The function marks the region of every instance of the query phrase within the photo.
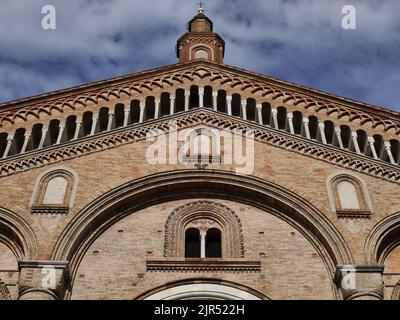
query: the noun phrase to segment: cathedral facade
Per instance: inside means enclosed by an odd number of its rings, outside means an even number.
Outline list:
[[[55,299],[255,299],[400,299],[400,113],[325,93],[224,64],[225,42],[213,29],[213,23],[201,10],[188,24],[188,31],[176,42],[177,64],[7,103],[0,105],[0,299],[42,300]]]

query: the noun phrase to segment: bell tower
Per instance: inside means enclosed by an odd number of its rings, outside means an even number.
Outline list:
[[[217,63],[223,63],[225,47],[225,42],[218,34],[213,32],[213,23],[204,13],[203,3],[200,1],[200,7],[196,16],[195,16],[188,22],[187,27],[188,31],[178,40],[176,48],[177,55],[179,62],[183,63],[194,60],[199,60],[201,59],[211,61]]]

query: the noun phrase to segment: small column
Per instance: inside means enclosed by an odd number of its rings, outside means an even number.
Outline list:
[[[140,110],[139,123],[143,123],[144,119],[144,115],[145,107],[144,105],[140,105]]]
[[[373,137],[368,137],[368,143],[370,147],[372,154],[374,158],[375,159],[379,159],[377,155],[374,143],[375,141]]]
[[[287,116],[287,120],[289,125],[289,129],[291,134],[294,134],[293,118],[293,113],[288,113]]]
[[[185,111],[188,111],[189,109],[190,93],[190,91],[185,91]]]
[[[204,107],[204,88],[202,87],[200,87],[198,93],[199,91],[199,107],[202,108]]]
[[[323,122],[319,122],[319,131],[321,138],[323,144],[327,144],[327,142],[324,129],[325,127],[324,128],[324,124]]]
[[[243,120],[247,120],[247,110],[246,105],[247,107],[247,102],[246,100],[242,100],[241,102],[242,114]]]
[[[45,140],[48,129],[48,127],[47,126],[43,126],[42,130],[42,134],[41,139],[39,144],[38,149],[41,149],[43,147]]]
[[[279,129],[277,116],[278,112],[277,109],[273,108],[272,109],[271,111],[273,120],[274,128]]]
[[[74,140],[78,139],[80,130],[81,128],[82,123],[82,119],[77,119],[76,122],[76,126],[74,136],[73,140],[74,138]]]
[[[335,135],[339,145],[340,149],[344,149],[344,148],[341,136],[341,131],[340,127],[336,127],[335,130]]]
[[[228,115],[232,115],[232,96],[226,96],[227,107],[227,111]]]
[[[303,118],[303,123],[304,127],[305,135],[307,139],[311,139],[311,137],[309,127],[309,119],[307,118]]]
[[[108,119],[107,130],[105,131],[110,131],[112,129],[112,125],[114,116],[114,112],[113,114],[112,112],[108,114]]]
[[[355,150],[357,154],[361,154],[357,139],[357,134],[356,132],[352,132],[351,135],[353,144],[355,148]]]
[[[90,135],[94,135],[95,134],[96,126],[97,128],[98,116],[99,118],[98,114],[95,114],[92,119],[92,125]]]
[[[14,136],[12,135],[8,135],[7,138],[7,143],[2,159],[3,157],[3,159],[7,157],[11,148],[11,147],[13,140]]]
[[[170,96],[170,115],[173,115],[175,111],[175,96],[171,95]]]
[[[385,149],[387,153],[391,164],[396,164],[395,160],[394,159],[393,155],[391,151],[391,147],[390,142],[387,142],[387,140],[384,144]]]
[[[160,102],[159,100],[155,99],[155,112],[154,119],[158,119],[159,118]]]
[[[31,132],[26,132],[24,135],[24,142],[20,152],[21,154],[25,152],[31,135]]]
[[[129,106],[125,106],[124,111],[124,118],[123,127],[127,127],[128,126],[130,111],[130,106],[128,105]]]
[[[262,125],[263,125],[262,112],[262,106],[261,104],[257,104],[256,109],[257,107],[258,118],[259,124]]]
[[[212,92],[213,104],[213,110],[216,111],[218,110],[217,103],[218,92],[214,91]]]
[[[199,257],[204,258],[206,258],[206,231],[201,231],[200,237],[201,239],[200,238],[201,242],[200,240],[201,248],[201,256]]]
[[[65,129],[65,123],[60,123],[59,128],[59,132],[56,142],[56,144],[60,144],[61,142],[61,138],[62,140],[63,133]]]

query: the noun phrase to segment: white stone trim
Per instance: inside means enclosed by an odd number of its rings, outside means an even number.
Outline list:
[[[145,298],[144,300],[193,300],[197,299],[218,300],[261,300],[260,298],[249,292],[230,286],[212,283],[199,283],[195,284],[184,284],[165,289],[155,293]]]

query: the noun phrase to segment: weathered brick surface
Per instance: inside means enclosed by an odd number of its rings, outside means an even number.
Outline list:
[[[314,248],[299,232],[270,214],[262,212],[258,209],[232,202],[226,203],[242,218],[245,241],[246,255],[250,259],[261,260],[263,272],[259,274],[234,273],[218,274],[163,273],[157,272],[145,273],[145,251],[152,251],[152,257],[161,257],[163,244],[164,225],[168,214],[182,202],[177,201],[149,208],[133,214],[106,230],[88,251],[79,268],[73,289],[73,298],[132,298],[154,287],[173,280],[203,276],[227,279],[247,285],[264,293],[271,298],[333,298],[331,277]],[[14,212],[28,222],[34,231],[39,245],[37,260],[49,260],[55,244],[66,226],[84,207],[103,194],[124,183],[159,172],[195,167],[191,165],[148,165],[145,155],[149,142],[142,141],[75,158],[61,163],[33,169],[0,179],[0,202],[2,207]],[[254,175],[267,181],[271,181],[301,196],[321,211],[339,231],[351,251],[356,264],[367,264],[364,248],[366,238],[372,227],[387,216],[399,211],[400,205],[399,188],[397,184],[359,173],[355,173],[366,182],[372,201],[374,211],[370,220],[339,220],[329,207],[326,185],[327,176],[338,171],[350,171],[303,155],[255,142],[255,168]],[[61,165],[75,169],[79,177],[78,190],[74,206],[66,216],[33,215],[30,211],[29,204],[36,178],[45,170]],[[212,165],[209,169],[234,170],[232,165]],[[398,264],[392,263],[391,269],[399,273]],[[92,255],[95,250],[99,251],[98,255]],[[260,257],[260,253],[264,253],[266,257]]]

